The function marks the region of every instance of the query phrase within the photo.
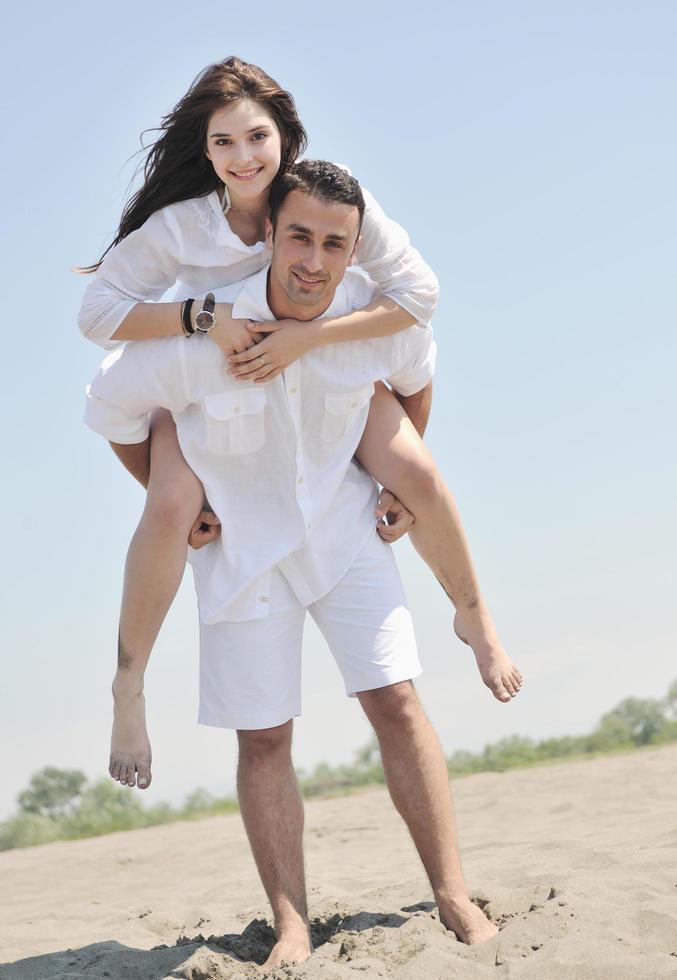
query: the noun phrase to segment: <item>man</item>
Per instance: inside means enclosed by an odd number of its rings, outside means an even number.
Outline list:
[[[391,337],[335,345],[310,352],[266,385],[243,385],[225,373],[223,358],[205,336],[138,342],[107,358],[88,391],[86,423],[118,446],[119,455],[145,451],[149,410],[156,405],[172,410],[183,455],[201,481],[222,527],[222,538],[192,555],[201,622],[200,677],[200,722],[237,730],[239,740],[238,795],[252,850],[274,914],[277,942],[267,965],[303,961],[311,954],[302,853],[303,807],[291,759],[292,718],[300,713],[300,660],[302,623],[307,609],[319,625],[342,672],[348,695],[357,696],[377,734],[389,790],[411,833],[433,887],[442,922],[468,944],[490,938],[497,930],[469,899],[462,875],[446,766],[440,745],[421,707],[411,681],[420,671],[411,621],[392,554],[372,525],[377,486],[353,460],[377,379],[386,378],[413,416],[427,413],[435,350],[430,331],[415,326]],[[347,270],[358,240],[364,204],[358,183],[341,169],[323,162],[304,161],[277,182],[272,191],[267,237],[273,251],[271,266],[243,282],[219,291],[218,299],[235,303],[234,316],[262,321],[290,317],[303,321],[361,308],[373,299],[375,288],[356,270]]]

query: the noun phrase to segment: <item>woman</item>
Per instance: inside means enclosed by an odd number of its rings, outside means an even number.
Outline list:
[[[292,97],[258,67],[230,58],[206,69],[162,123],[162,134],[147,155],[144,184],[125,208],[116,238],[99,263],[85,271],[98,273],[84,297],[79,323],[86,337],[110,349],[121,342],[193,333],[200,304],[189,301],[215,287],[239,281],[264,266],[269,258],[263,243],[269,185],[279,171],[291,165],[307,143]],[[169,414],[158,412],[153,421],[150,458],[143,454],[133,472],[148,489],[145,509],[128,553],[119,634],[118,668],[113,685],[114,719],[109,770],[112,777],[129,786],[149,786],[151,754],[144,717],[143,674],[153,645],[184,572],[187,537],[195,547],[214,538],[219,524],[204,506],[203,488],[182,457]],[[499,701],[508,701],[518,692],[522,679],[500,644],[481,596],[453,500],[419,436],[394,396],[383,385],[373,400],[358,459],[391,494],[380,497],[378,519],[391,509],[398,517],[394,528],[378,528],[383,538],[393,541],[408,524],[407,508],[413,516],[412,540],[456,607],[454,630],[474,651],[482,677]],[[229,359],[234,374],[254,383],[268,382],[314,345],[387,335],[430,319],[436,302],[437,282],[400,227],[388,219],[369,194],[357,260],[382,289],[383,297],[360,312],[301,325],[285,320],[263,341],[252,323],[233,320],[229,304],[217,304],[211,337]],[[174,284],[180,301],[154,303]]]

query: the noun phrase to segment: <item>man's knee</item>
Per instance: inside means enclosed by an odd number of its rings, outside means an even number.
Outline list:
[[[422,709],[413,685],[411,681],[404,681],[378,689],[358,693],[358,697],[363,708],[374,728],[378,730],[380,726],[394,725],[407,727],[416,725],[422,714]]]
[[[237,730],[240,757],[249,760],[254,760],[258,758],[267,758],[272,755],[291,754],[291,742],[293,723],[291,720],[282,725],[267,729],[253,730]]]

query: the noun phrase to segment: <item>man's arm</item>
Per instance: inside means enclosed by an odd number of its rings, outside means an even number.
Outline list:
[[[396,391],[393,392],[405,411],[417,432],[423,438],[430,414],[432,402],[432,380],[424,388],[412,395],[406,396],[400,394]]]
[[[122,444],[113,442],[109,443],[113,451],[131,475],[147,490],[150,473],[150,437],[143,442],[135,444]]]

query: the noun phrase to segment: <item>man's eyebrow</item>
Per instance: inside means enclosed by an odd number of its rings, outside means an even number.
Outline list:
[[[287,229],[311,236],[313,235],[312,230],[300,225],[292,223],[287,226]],[[328,239],[340,241],[346,241],[348,236],[335,233],[331,233],[324,235],[325,239]]]
[[[246,131],[246,135],[247,134],[259,131],[270,127],[270,123],[262,123],[254,127]],[[222,132],[217,132],[209,134],[210,138],[219,137],[229,137],[233,134]]]

